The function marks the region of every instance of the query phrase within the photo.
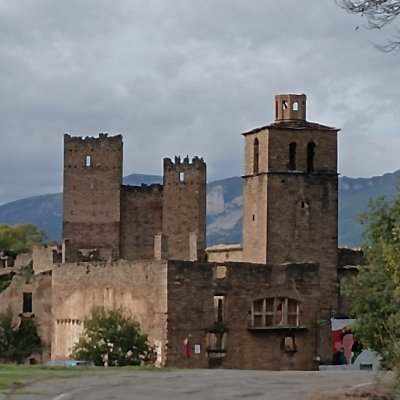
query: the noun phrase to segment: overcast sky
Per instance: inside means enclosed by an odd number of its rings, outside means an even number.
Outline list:
[[[362,18],[347,14],[330,0],[14,0],[0,0],[0,204],[32,195],[60,192],[62,187],[63,133],[79,136],[97,136],[98,132],[121,133],[124,139],[124,176],[133,173],[162,174],[162,158],[178,155],[201,156],[207,161],[209,181],[243,173],[243,141],[242,132],[272,122],[274,118],[274,95],[280,93],[307,93],[307,120],[340,128],[339,141],[339,171],[341,175],[356,177],[374,176],[400,169],[400,82],[399,75],[400,57],[379,52],[370,41],[381,43],[396,27],[375,33],[362,28]]]

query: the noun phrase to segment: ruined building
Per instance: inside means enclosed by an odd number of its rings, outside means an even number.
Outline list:
[[[23,306],[24,293],[31,293],[30,313],[34,314],[52,360],[68,358],[72,347],[83,332],[83,323],[93,306],[119,307],[135,317],[156,348],[160,365],[203,368],[212,367],[259,369],[316,369],[320,362],[329,362],[331,357],[331,338],[330,319],[337,309],[337,129],[306,121],[306,95],[276,95],[276,114],[274,123],[244,133],[245,149],[243,245],[218,246],[207,250],[208,262],[205,258],[206,167],[202,159],[164,160],[164,185],[122,186],[122,137],[102,134],[97,138],[65,137],[64,160],[64,184],[63,247],[57,251],[35,249],[33,253],[33,275],[28,283],[21,276],[0,294],[0,308],[4,301],[12,301],[16,312]]]

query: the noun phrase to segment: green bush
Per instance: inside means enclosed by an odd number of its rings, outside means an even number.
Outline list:
[[[43,244],[47,238],[45,233],[39,230],[38,227],[32,224],[18,224],[13,226],[5,224],[0,224],[0,250],[5,250],[7,255],[15,258],[16,255],[22,253],[29,251],[34,245]]]
[[[37,328],[34,319],[29,317],[22,317],[19,326],[15,327],[12,322],[12,313],[10,308],[4,313],[0,313],[0,358],[8,361],[20,363],[22,362],[33,353],[41,352],[42,345],[41,340],[37,332]]]
[[[106,310],[103,308],[94,308],[89,319],[84,322],[84,335],[75,346],[73,350],[72,357],[82,360],[91,361],[98,366],[117,366],[138,365],[153,364],[155,359],[154,349],[149,345],[147,335],[141,334],[139,324],[131,318],[125,318],[121,309],[113,310]]]
[[[352,299],[351,313],[357,319],[352,329],[364,345],[379,353],[382,358],[381,365],[386,368],[392,369],[400,376],[400,190],[395,198],[389,199],[382,197],[370,201],[368,208],[360,217],[360,221],[364,228],[364,234],[365,242],[363,246],[364,253],[368,262],[368,266],[361,269],[356,277],[343,283],[342,292]]]

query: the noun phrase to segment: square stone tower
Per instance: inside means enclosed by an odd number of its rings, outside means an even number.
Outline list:
[[[174,161],[168,158],[164,158],[164,168],[163,185],[158,184],[135,186],[122,185],[122,171],[123,143],[121,135],[111,136],[101,133],[98,137],[78,137],[64,136],[64,176],[63,239],[68,239],[73,255],[75,250],[98,250],[102,260],[115,260],[119,258],[132,259],[154,259],[156,243],[162,244],[160,251],[164,254],[156,256],[177,260],[205,260],[206,226],[206,164],[202,158],[195,157],[191,160],[187,157],[182,160],[177,156]]]
[[[122,170],[122,136],[120,135],[110,137],[106,134],[100,134],[98,138],[90,137],[83,138],[64,135],[64,179],[63,202],[63,238],[68,239],[73,247],[79,249],[87,249],[98,248],[105,259],[117,259],[119,255],[120,239],[120,213]]]
[[[320,264],[320,283],[324,299],[320,317],[320,323],[329,327],[329,319],[337,306],[338,197],[337,156],[337,135],[338,129],[306,121],[306,94],[284,94],[275,96],[275,122],[269,125],[254,129],[243,134],[245,138],[244,211],[243,224],[243,261],[248,262],[271,264],[293,262],[315,262]],[[321,344],[321,353],[324,358],[330,355],[330,341]]]
[[[163,233],[168,239],[168,248],[169,258],[175,260],[196,260],[203,261],[205,257],[206,233],[206,164],[202,158],[195,157],[190,161],[188,157],[181,160],[180,157],[176,157],[174,162],[168,158],[164,159],[163,215],[162,216],[162,223]]]

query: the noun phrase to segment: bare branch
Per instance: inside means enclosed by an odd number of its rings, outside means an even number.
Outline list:
[[[359,14],[367,19],[370,29],[379,29],[392,22],[400,13],[400,0],[336,0],[337,4],[348,12],[354,14]]]
[[[400,14],[400,0],[335,0],[336,4],[351,14],[358,14],[362,17],[366,18],[367,22],[366,28],[371,29],[380,29],[393,22]],[[400,37],[398,29],[397,34],[385,45],[375,45],[379,50],[389,53],[396,53],[400,52]]]

